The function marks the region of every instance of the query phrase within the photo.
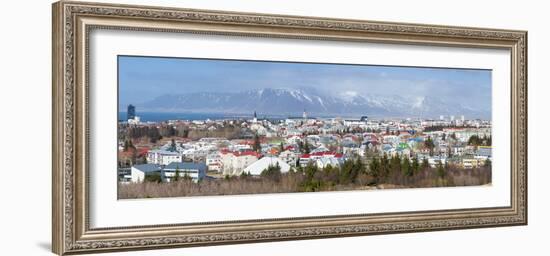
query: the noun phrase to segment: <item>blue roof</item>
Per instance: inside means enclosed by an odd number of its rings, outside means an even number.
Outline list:
[[[139,165],[135,165],[131,167],[139,170],[145,173],[160,171],[161,169],[160,165],[156,164],[143,164]]]
[[[166,169],[172,170],[179,169],[184,170],[182,169],[197,170],[206,170],[207,168],[206,164],[202,163],[197,163],[179,162],[173,162],[169,164],[163,169],[167,170]]]
[[[424,141],[424,139],[420,137],[416,137],[414,138],[410,138],[409,141],[422,142]]]

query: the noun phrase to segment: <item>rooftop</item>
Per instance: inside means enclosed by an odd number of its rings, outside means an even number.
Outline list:
[[[206,164],[202,163],[197,163],[179,162],[173,162],[169,164],[163,169],[168,170],[182,169],[181,170],[187,169],[206,170],[207,167]]]
[[[161,166],[157,164],[143,164],[139,165],[135,165],[131,167],[139,170],[145,173],[160,171],[161,170]]]

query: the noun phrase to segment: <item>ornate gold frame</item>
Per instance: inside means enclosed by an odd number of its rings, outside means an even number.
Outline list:
[[[53,178],[52,182],[53,204],[53,251],[58,254],[65,254],[119,250],[209,245],[379,234],[502,226],[527,224],[527,31],[519,31],[412,24],[245,13],[88,3],[63,1],[53,4],[53,146]],[[87,66],[88,33],[91,29],[115,29],[236,35],[258,37],[270,37],[428,45],[507,49],[511,51],[511,90],[512,94],[511,141],[511,203],[509,207],[352,215],[241,221],[100,229],[90,229],[88,219],[88,195],[87,191],[88,157],[88,87]]]

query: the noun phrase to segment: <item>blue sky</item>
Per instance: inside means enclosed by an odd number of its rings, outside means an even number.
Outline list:
[[[465,102],[476,108],[490,108],[491,100],[491,70],[483,70],[379,66],[276,62],[172,58],[119,56],[119,105],[135,104],[148,101],[163,94],[181,94],[193,92],[227,92],[266,88],[292,88],[313,87],[321,91],[337,96],[347,92],[366,94],[414,96],[433,96],[449,102]]]

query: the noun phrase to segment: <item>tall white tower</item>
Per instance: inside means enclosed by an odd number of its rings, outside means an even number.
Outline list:
[[[303,114],[303,119],[306,120],[307,120],[307,116],[306,109],[304,109]]]

